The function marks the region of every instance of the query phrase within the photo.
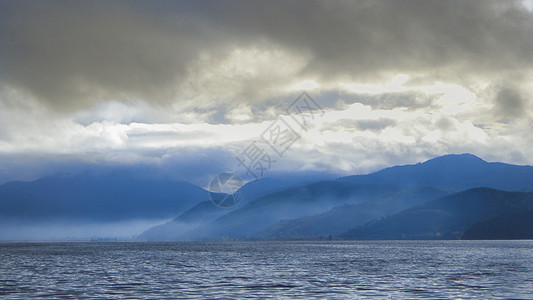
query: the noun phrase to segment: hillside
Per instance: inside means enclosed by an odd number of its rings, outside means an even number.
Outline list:
[[[478,222],[466,229],[461,239],[474,240],[521,239],[533,239],[533,211],[523,211],[519,212],[516,212],[505,214]]]
[[[424,203],[448,194],[448,193],[442,190],[430,187],[427,187],[410,190],[406,190],[382,197],[374,198],[363,203],[351,205],[346,204],[341,206],[336,207],[329,211],[319,214],[280,222],[270,227],[266,230],[260,233],[261,238],[305,238],[324,237],[341,234],[348,228],[352,228],[370,221],[376,219],[395,213],[412,206]]]
[[[479,221],[492,218],[502,214],[525,211],[533,209],[533,193],[511,192],[502,191],[486,188],[475,188],[431,201],[421,205],[413,207],[381,220],[372,222],[363,226],[357,227],[342,234],[341,238],[352,239],[455,239],[461,238],[464,232],[472,225]]]

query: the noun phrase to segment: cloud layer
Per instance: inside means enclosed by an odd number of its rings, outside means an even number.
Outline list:
[[[530,1],[204,1],[117,1],[113,2],[37,1],[5,1],[0,4],[0,153],[4,157],[74,156],[81,160],[129,163],[161,161],[178,153],[188,154],[190,150],[236,153],[261,134],[303,90],[307,90],[322,106],[326,112],[284,158],[283,168],[333,169],[342,172],[363,172],[394,163],[407,163],[450,152],[473,152],[491,159],[519,163],[531,163],[533,144],[527,133],[532,124],[531,105],[533,70],[533,16]]]

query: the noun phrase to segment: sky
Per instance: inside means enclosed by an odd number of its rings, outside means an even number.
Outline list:
[[[67,172],[93,166],[156,166],[196,183],[221,172],[244,170],[236,159],[255,146],[272,159],[264,172],[315,171],[346,175],[367,173],[391,165],[414,163],[441,155],[455,153],[473,153],[487,160],[519,164],[533,164],[533,104],[533,1],[423,1],[33,1],[0,1],[0,181],[29,180],[57,172]],[[273,148],[270,129],[277,124],[287,125],[296,138],[280,156]],[[307,103],[315,103],[313,110],[299,115],[289,109],[304,91]]]

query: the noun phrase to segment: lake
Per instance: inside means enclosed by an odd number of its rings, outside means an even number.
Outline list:
[[[131,243],[127,242],[101,243],[82,242],[64,243],[0,243],[0,297],[11,298],[192,298],[210,299],[221,298],[381,298],[516,298],[533,299],[533,241],[304,241],[270,242],[164,243]]]

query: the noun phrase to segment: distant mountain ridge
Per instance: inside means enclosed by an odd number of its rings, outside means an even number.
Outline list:
[[[193,184],[183,181],[173,180],[151,174],[144,176],[144,169],[129,168],[125,171],[112,169],[72,174],[62,174],[44,177],[30,182],[16,181],[10,182],[0,185],[0,221],[7,219],[29,221],[52,221],[56,219],[80,219],[102,221],[114,221],[126,219],[156,219],[173,218],[201,203],[207,201],[215,207],[210,201],[209,192]],[[327,176],[318,172],[309,174],[291,175],[283,175],[276,178],[264,178],[259,181],[246,184],[246,191],[241,201],[245,203],[260,196],[296,185],[314,181],[315,178],[321,179]]]
[[[192,184],[182,181],[143,179],[125,175],[121,176],[83,174],[74,176],[45,177],[31,182],[10,182],[0,186],[0,220],[5,219],[33,222],[53,221],[57,219],[109,221],[115,221],[127,219],[159,219],[172,217],[202,201],[208,199],[208,192]]]
[[[396,166],[384,169],[377,172],[365,175],[358,175],[343,177],[338,179],[339,181],[359,183],[371,183],[390,184],[409,187],[431,186],[458,191],[476,187],[489,187],[501,190],[512,191],[529,188],[533,187],[533,167],[529,166],[519,166],[496,162],[489,163],[474,155],[470,154],[450,154],[431,159],[425,162],[412,165]]]

